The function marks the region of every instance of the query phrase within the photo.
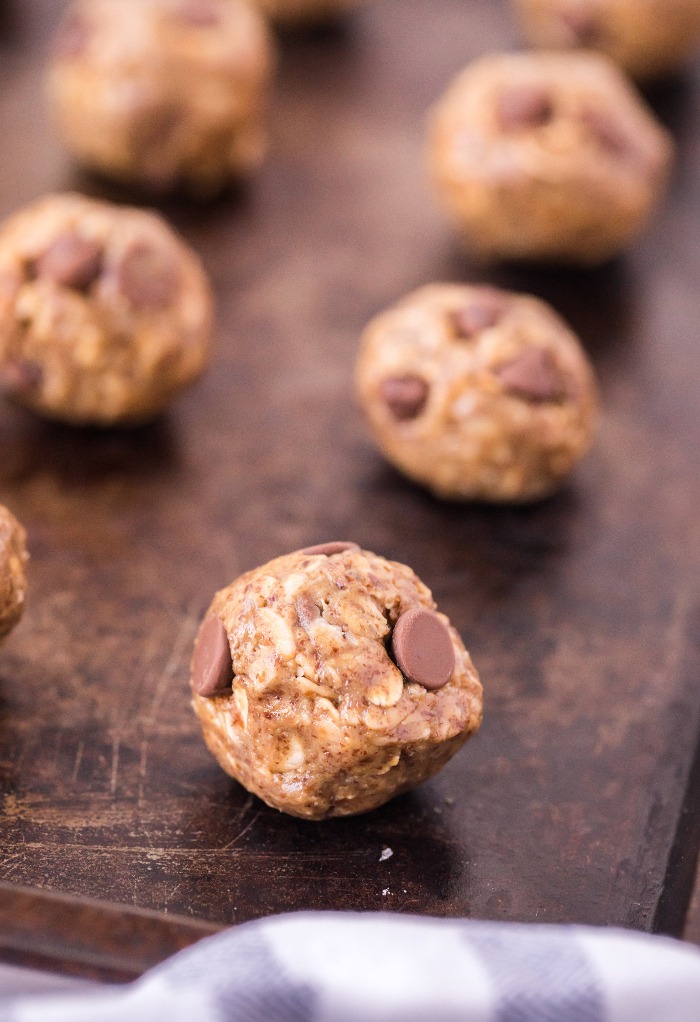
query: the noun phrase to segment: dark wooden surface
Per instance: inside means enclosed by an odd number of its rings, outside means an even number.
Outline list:
[[[651,101],[679,140],[679,159],[669,200],[651,229],[629,255],[595,272],[478,271],[461,255],[426,183],[422,160],[424,113],[457,69],[483,49],[508,45],[514,39],[504,4],[491,0],[377,0],[340,32],[284,41],[274,109],[272,157],[248,190],[205,208],[171,202],[163,209],[201,253],[218,291],[218,351],[212,370],[161,422],[132,432],[78,431],[42,423],[6,403],[0,407],[0,497],[25,522],[31,536],[31,597],[25,620],[0,653],[0,881],[232,923],[274,912],[305,908],[373,909],[505,919],[605,923],[680,933],[689,898],[698,838],[697,746],[700,711],[700,409],[700,69],[655,91]],[[484,678],[487,713],[482,731],[435,781],[365,817],[321,824],[299,822],[269,810],[221,773],[204,748],[187,699],[187,666],[197,623],[216,588],[280,552],[339,536],[413,565],[460,630]],[[370,315],[423,281],[484,277],[548,297],[581,334],[600,374],[604,411],[598,446],[563,493],[525,510],[441,504],[399,478],[373,451],[352,400],[351,374],[358,334]],[[75,172],[52,138],[41,103],[41,54],[62,5],[48,0],[6,0],[0,20],[0,214],[48,191],[72,187],[124,199]]]

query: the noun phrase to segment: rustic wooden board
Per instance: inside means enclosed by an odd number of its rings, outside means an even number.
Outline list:
[[[31,601],[24,622],[0,653],[0,880],[228,922],[299,908],[377,909],[504,919],[606,923],[679,932],[689,897],[698,836],[697,740],[700,715],[700,486],[698,325],[700,321],[700,69],[652,94],[652,102],[679,139],[680,156],[669,202],[648,234],[628,256],[594,273],[508,270],[489,278],[548,297],[579,330],[599,370],[605,410],[598,445],[564,493],[529,509],[501,509],[441,504],[402,480],[375,455],[353,403],[350,378],[358,333],[370,315],[421,282],[482,277],[459,252],[426,184],[422,161],[423,113],[456,70],[477,52],[513,41],[505,5],[494,0],[378,0],[344,30],[284,42],[273,121],[274,151],[262,174],[246,192],[204,208],[172,203],[164,209],[203,255],[219,296],[218,352],[214,369],[162,422],[131,432],[78,431],[46,424],[4,403],[0,409],[0,497],[24,520],[31,537]],[[299,822],[268,809],[220,772],[205,750],[187,702],[187,666],[197,623],[215,589],[272,555],[338,536],[413,565],[462,633],[483,676],[487,698],[484,729],[434,782],[365,817],[322,824]],[[47,191],[72,187],[110,196],[101,185],[78,176],[52,140],[40,103],[42,52],[61,6],[49,0],[7,0],[0,21],[0,214]]]

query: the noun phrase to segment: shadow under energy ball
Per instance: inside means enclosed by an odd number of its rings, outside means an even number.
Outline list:
[[[477,673],[454,627],[437,610],[429,590],[408,567],[362,550],[355,543],[335,542],[290,553],[245,574],[215,596],[198,634],[192,664],[193,705],[209,748],[223,769],[271,806],[298,817],[317,819],[366,812],[424,781],[439,771],[479,726],[482,712],[482,690]]]

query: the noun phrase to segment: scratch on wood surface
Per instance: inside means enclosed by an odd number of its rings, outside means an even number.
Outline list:
[[[667,632],[667,640],[659,673],[662,681],[671,678],[675,679],[679,668],[684,660],[686,650],[685,641],[691,605],[691,591],[687,585],[677,591],[673,607],[673,612],[671,622]]]
[[[138,775],[138,788],[137,801],[139,805],[142,805],[144,800],[144,790],[147,773],[148,739],[146,737],[140,744],[140,757]]]
[[[244,818],[250,808],[252,807],[254,799],[252,794],[248,794],[248,795],[239,812],[238,818],[241,820]]]
[[[116,793],[119,765],[119,756],[121,741],[121,737],[115,737],[112,742],[112,758],[110,784],[110,793],[113,797]]]
[[[181,779],[177,779],[176,783],[178,788],[183,791],[190,792],[194,793],[201,797],[201,786],[193,784],[188,783]]]
[[[20,851],[6,857],[3,857],[2,866],[2,878],[6,879],[15,871],[17,867],[21,865],[24,858],[24,851]]]
[[[72,786],[76,783],[77,778],[84,752],[84,742],[80,741],[77,746],[75,759],[70,781]]]
[[[6,880],[12,876],[17,870],[25,866],[27,861],[27,854],[28,846],[24,834],[22,834],[19,841],[14,843],[15,848],[19,847],[19,850],[11,854],[5,854],[6,850],[3,849],[2,856],[1,871],[2,879]]]
[[[3,863],[2,877],[4,881],[10,879],[16,870],[22,863],[20,862],[12,862],[7,869]]]
[[[49,855],[57,862],[69,855],[76,854],[82,859],[96,855],[101,858],[107,853],[113,853],[118,856],[130,859],[147,856],[150,862],[159,858],[184,861],[186,865],[191,865],[193,853],[192,848],[158,845],[131,845],[120,843],[99,844],[95,843],[86,844],[73,841],[66,842],[26,840],[14,841],[12,847],[22,846],[22,853],[40,853],[44,863]],[[196,854],[198,862],[206,857],[216,861],[218,857],[227,847],[197,847]],[[318,855],[303,855],[300,860],[318,862]],[[266,859],[270,857],[266,853],[255,856],[255,858]],[[139,834],[149,840],[149,835],[142,829]],[[347,861],[345,854],[336,856],[338,860]],[[287,856],[290,860],[295,857]]]
[[[255,823],[261,814],[261,810],[258,810],[253,816],[247,825],[232,839],[221,848],[222,851],[229,849],[239,842],[252,827]]]
[[[180,888],[182,886],[182,882],[180,882],[171,890],[165,899],[164,905],[167,906]]]
[[[144,718],[147,724],[152,725],[156,719],[165,692],[180,663],[181,657],[187,645],[194,641],[194,637],[197,624],[197,620],[193,614],[188,614],[182,623],[173,643],[171,654],[157,680],[149,713]]]

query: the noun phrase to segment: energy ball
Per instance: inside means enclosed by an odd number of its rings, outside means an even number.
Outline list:
[[[599,54],[518,53],[489,55],[475,61],[457,77],[433,111],[430,124],[429,153],[432,176],[440,197],[475,256],[484,260],[516,259],[598,264],[620,252],[645,225],[665,188],[673,152],[670,136],[657,122],[629,82],[609,59]]]
[[[547,304],[537,299],[484,286],[432,284],[415,291],[370,323],[363,334],[356,373],[358,397],[376,442],[385,456],[402,472],[441,498],[503,502],[526,502],[546,496],[558,488],[592,443],[597,414],[597,390],[592,369],[575,335]]]
[[[528,43],[536,48],[555,49],[583,48],[599,50],[607,54],[626,71],[637,78],[648,78],[677,70],[687,61],[700,42],[700,0],[512,0]]]
[[[333,21],[351,9],[363,5],[367,0],[251,0],[254,4],[263,14],[279,24],[288,26],[306,24],[316,24]]]
[[[273,62],[272,44],[263,18],[242,0],[77,0],[70,7],[56,36],[49,76],[49,94],[60,136],[73,155],[88,167],[107,176],[156,192],[183,188],[203,197],[219,192],[228,182],[248,176],[263,161],[267,146],[265,109]]]
[[[194,704],[208,747],[225,771],[271,806],[298,817],[320,819],[366,812],[435,775],[481,724],[482,690],[477,674],[457,632],[437,609],[430,592],[408,566],[387,560],[350,542],[334,542],[289,553],[245,574],[216,594],[197,636],[190,677]]]
[[[76,424],[112,425],[145,422],[162,412],[176,394],[199,375],[208,359],[213,311],[212,293],[197,255],[156,214],[97,201],[73,194],[47,196],[16,214],[0,227],[0,384],[10,396],[43,416]]]
[[[23,613],[26,589],[25,565],[28,558],[26,547],[26,534],[24,529],[7,508],[0,504],[0,640],[4,639],[17,624]]]

